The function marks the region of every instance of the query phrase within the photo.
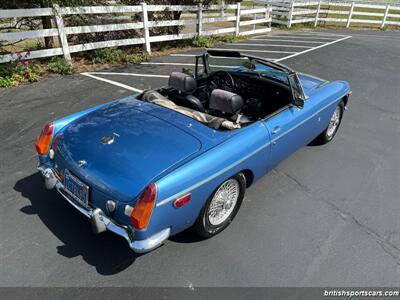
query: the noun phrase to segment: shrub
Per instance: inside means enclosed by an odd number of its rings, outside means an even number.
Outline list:
[[[123,54],[122,50],[115,48],[104,48],[102,49],[98,49],[93,51],[92,56],[91,54],[93,63],[99,63],[103,64],[112,63],[116,63],[122,61],[123,55]]]
[[[225,35],[216,37],[217,40],[221,42],[232,43],[236,42],[238,40],[238,36],[237,38],[234,34],[228,34],[230,35]]]
[[[148,55],[146,53],[144,54],[135,54],[131,53],[129,54],[125,54],[123,57],[123,61],[127,63],[138,64],[139,64],[143,61],[145,61],[148,59]]]
[[[21,75],[17,74],[14,74],[10,76],[0,76],[0,87],[3,88],[7,88],[16,86],[22,82],[24,81],[24,79]]]
[[[30,52],[29,51],[23,56],[19,51],[16,55],[17,57],[17,61],[12,62],[0,65],[0,87],[11,87],[19,85],[20,83],[37,81],[40,77],[42,70],[38,65],[33,64],[29,59]]]
[[[195,36],[191,41],[191,46],[195,47],[199,47],[206,48],[213,47],[215,44],[215,39],[211,36]]]
[[[47,66],[49,71],[53,73],[62,74],[71,74],[75,72],[75,68],[64,59],[60,57],[54,57],[48,64]]]

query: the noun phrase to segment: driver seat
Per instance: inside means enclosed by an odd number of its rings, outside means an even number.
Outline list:
[[[216,111],[224,117],[239,124],[244,124],[252,122],[247,116],[240,114],[240,112],[244,105],[244,101],[240,95],[227,91],[219,89],[214,89],[210,96],[209,108]]]
[[[172,72],[169,77],[168,84],[169,88],[170,87],[174,89],[169,93],[169,97],[178,105],[190,108],[200,112],[206,112],[203,104],[198,98],[193,95],[197,88],[197,84],[195,79],[191,76],[180,72]]]

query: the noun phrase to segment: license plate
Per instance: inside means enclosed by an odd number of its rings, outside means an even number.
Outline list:
[[[71,174],[70,174],[68,170],[65,170],[64,182],[64,186],[65,188],[72,198],[81,204],[85,205],[83,206],[88,206],[88,204],[89,186],[80,181],[79,179]]]

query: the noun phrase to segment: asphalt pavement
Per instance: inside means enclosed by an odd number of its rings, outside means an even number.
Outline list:
[[[107,232],[99,235],[92,234],[89,222],[55,192],[43,190],[40,175],[35,171],[37,161],[33,143],[45,122],[80,110],[131,94],[135,91],[166,84],[169,73],[191,65],[198,50],[171,56],[153,58],[149,64],[131,65],[85,74],[66,76],[51,76],[33,84],[0,91],[0,286],[176,286],[193,288],[203,286],[400,286],[400,280],[400,75],[400,32],[342,30],[311,33],[281,33],[259,37],[220,47],[242,49],[254,55],[275,59],[297,70],[330,80],[347,80],[354,91],[340,129],[333,142],[324,146],[304,147],[289,158],[247,190],[245,200],[233,223],[224,231],[213,239],[201,240],[189,231],[176,235],[155,251],[142,255],[134,254],[123,239]]]

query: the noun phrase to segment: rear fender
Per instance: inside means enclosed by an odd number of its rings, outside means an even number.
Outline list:
[[[148,229],[144,232],[137,233],[142,236],[139,238],[144,238],[167,227],[171,227],[171,234],[175,234],[193,225],[206,201],[217,187],[224,181],[243,170],[250,170],[254,176],[254,181],[266,173],[267,169],[267,161],[270,150],[269,145],[269,135],[267,130],[262,122],[257,122],[247,127],[241,129],[239,133],[218,146],[206,152],[157,181],[158,191],[157,203],[152,216]],[[192,196],[192,200],[184,206],[177,208],[173,206],[174,201],[189,192]],[[247,147],[242,147],[244,143]]]

